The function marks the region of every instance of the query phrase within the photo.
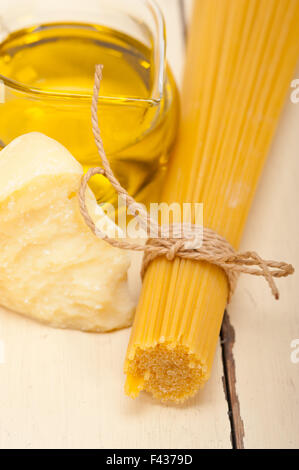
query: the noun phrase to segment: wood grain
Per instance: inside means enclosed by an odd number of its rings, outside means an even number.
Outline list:
[[[87,334],[48,328],[0,308],[0,448],[77,448],[226,448],[231,447],[230,436],[231,430],[227,404],[222,386],[223,366],[220,345],[217,351],[211,379],[203,391],[185,405],[178,407],[162,406],[145,394],[133,402],[123,394],[124,375],[122,370],[129,330],[103,335]],[[224,323],[223,338],[227,340],[223,348],[226,373],[225,378],[228,388],[232,427],[235,434],[233,441],[235,447],[256,448],[299,448],[299,365],[291,362],[291,341],[299,337],[298,288],[299,274],[292,277],[277,282],[282,296],[279,302],[274,301],[262,279],[242,276],[228,311],[231,325]],[[288,101],[248,221],[241,249],[255,249],[265,257],[290,261],[299,269],[299,227],[297,210],[299,171],[299,106]],[[158,0],[167,21],[168,45],[168,57],[179,87],[181,83],[184,58],[184,45],[188,22],[192,11],[192,0]],[[135,259],[131,278],[137,296],[137,283],[138,259]],[[235,334],[234,341],[228,331],[232,326]],[[299,68],[294,76],[299,79]],[[0,0],[0,7],[6,0]]]
[[[217,349],[216,358],[211,379],[205,389],[183,406],[162,406],[145,393],[134,401],[125,396],[123,390],[124,382],[123,363],[130,331],[126,330],[110,334],[100,335],[52,329],[33,322],[0,308],[0,339],[4,342],[5,362],[0,365],[0,448],[78,448],[230,448],[230,426],[222,383],[223,370],[221,356],[221,347]],[[184,56],[184,37],[178,0],[160,0],[159,3],[166,17],[168,40],[168,58],[180,86]],[[132,285],[137,285],[138,260],[134,260]]]

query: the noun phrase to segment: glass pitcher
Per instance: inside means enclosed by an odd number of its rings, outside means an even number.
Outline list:
[[[156,201],[167,166],[168,157],[175,137],[178,113],[177,91],[172,74],[165,60],[165,28],[162,14],[153,0],[50,0],[27,1],[23,0],[11,0],[7,7],[1,7],[0,26],[0,146],[5,146],[17,136],[34,131],[41,132],[57,140],[65,146],[83,166],[85,170],[100,163],[91,128],[91,101],[95,63],[102,63],[104,68],[99,100],[99,123],[106,152],[117,178],[132,196],[143,202]],[[116,196],[110,184],[101,175],[91,179],[91,186],[99,202],[116,202]]]

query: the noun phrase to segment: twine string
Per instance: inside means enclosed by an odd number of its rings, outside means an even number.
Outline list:
[[[140,251],[144,252],[141,274],[143,277],[148,266],[155,258],[163,256],[172,261],[177,257],[183,259],[188,259],[196,261],[204,261],[216,265],[226,273],[229,286],[228,303],[233,293],[240,273],[244,273],[257,276],[263,276],[267,282],[275,298],[279,299],[279,292],[273,278],[286,277],[294,272],[293,266],[288,263],[262,259],[255,251],[236,252],[227,240],[212,229],[192,224],[181,224],[175,223],[166,227],[159,224],[154,220],[143,206],[135,201],[119,183],[111,168],[105,152],[98,122],[98,101],[103,65],[96,65],[95,78],[92,101],[92,130],[103,167],[91,168],[82,178],[78,196],[79,200],[80,211],[87,225],[96,236],[102,239],[114,247],[127,250]],[[85,198],[87,186],[90,178],[98,173],[107,178],[119,196],[123,199],[130,214],[135,216],[147,235],[151,233],[145,245],[131,240],[110,237],[99,229],[92,220],[88,211]]]

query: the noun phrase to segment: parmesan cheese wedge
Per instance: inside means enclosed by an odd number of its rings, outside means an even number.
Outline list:
[[[10,309],[55,327],[101,332],[129,326],[132,321],[134,310],[134,303],[128,287],[127,272],[130,262],[128,253],[112,247],[102,240],[95,237],[86,225],[80,213],[77,195],[83,170],[81,166],[62,145],[40,133],[30,133],[17,138],[0,152],[0,303]],[[88,189],[87,198],[89,211],[94,221],[106,227],[108,234],[115,226],[97,204],[92,192]]]

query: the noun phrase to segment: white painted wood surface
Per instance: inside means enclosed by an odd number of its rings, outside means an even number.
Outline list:
[[[247,224],[241,249],[254,249],[265,258],[291,262],[297,271],[292,277],[276,281],[282,298],[277,302],[272,297],[268,288],[261,279],[250,277],[241,277],[231,305],[228,310],[236,335],[234,354],[236,366],[236,385],[240,403],[240,410],[245,429],[244,447],[263,448],[299,448],[299,362],[295,364],[291,362],[291,341],[297,338],[299,343],[299,233],[298,210],[299,154],[299,104],[294,104],[288,99],[259,187]],[[299,79],[299,66],[295,75]]]
[[[161,406],[145,394],[133,402],[123,394],[124,377],[122,367],[130,330],[104,335],[86,334],[72,331],[52,330],[0,308],[0,448],[56,448],[96,447],[119,448],[223,448],[230,447],[230,426],[222,383],[223,372],[220,347],[217,351],[212,377],[206,388],[187,404],[179,407]],[[299,365],[291,362],[291,340],[299,339],[298,274],[294,276],[278,282],[282,300],[276,302],[261,279],[242,276],[229,310],[230,318],[236,332],[236,340],[233,351],[236,365],[237,389],[245,432],[244,447],[263,448],[299,448]],[[290,261],[299,269],[299,229],[297,208],[299,172],[299,106],[288,102],[252,208],[241,248],[255,249],[265,257]],[[180,85],[184,55],[184,42],[179,0],[158,0],[167,20],[168,46],[168,57],[177,80]],[[186,18],[190,20],[192,0],[184,0]],[[299,79],[299,68],[295,76]]]
[[[220,349],[218,349],[211,379],[205,389],[184,406],[162,406],[144,394],[134,401],[126,397],[123,392],[124,378],[122,367],[130,330],[103,335],[88,334],[72,331],[55,330],[38,324],[0,308],[0,335],[5,355],[0,360],[0,448],[147,448],[230,448],[230,427],[222,382],[223,372]],[[183,31],[178,0],[159,0],[167,21],[168,43],[168,56],[176,78],[180,81],[184,52]]]
[[[244,441],[245,448],[299,448],[299,362],[292,364],[291,353],[295,349],[290,347],[293,340],[298,339],[297,348],[299,344],[299,272],[299,233],[298,210],[299,152],[299,103],[295,104],[288,99],[258,189],[247,224],[242,243],[241,249],[254,249],[264,257],[270,259],[284,260],[293,263],[298,272],[290,278],[277,281],[281,296],[280,302],[276,302],[261,279],[247,276],[241,277],[232,302],[228,309],[230,320],[234,328],[236,337],[233,351],[236,367],[236,387],[240,404],[240,410],[245,432]],[[191,17],[193,0],[184,0],[187,22]],[[299,65],[294,77],[299,79]]]

